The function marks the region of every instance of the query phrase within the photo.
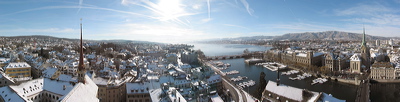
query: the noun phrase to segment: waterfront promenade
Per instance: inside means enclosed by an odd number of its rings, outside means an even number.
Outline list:
[[[222,81],[222,83],[225,89],[230,90],[229,93],[230,91],[231,96],[235,102],[253,102],[255,101],[252,96],[245,92],[241,89],[240,89],[235,85],[229,81],[230,78],[226,76],[226,74],[222,72],[217,68],[213,65],[208,62],[205,62],[204,60],[205,65],[209,66],[210,67],[216,72],[220,75],[221,75]]]

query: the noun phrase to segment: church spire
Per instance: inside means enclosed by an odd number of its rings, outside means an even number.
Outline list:
[[[80,52],[79,51],[80,55],[78,69],[78,82],[86,83],[84,82],[86,82],[85,80],[85,76],[86,70],[84,66],[83,57],[84,59],[83,54],[83,48],[82,33],[82,19],[79,20],[81,20],[80,27],[80,50],[79,48]]]
[[[363,25],[363,34],[362,45],[365,46],[366,46],[365,37],[365,27]]]

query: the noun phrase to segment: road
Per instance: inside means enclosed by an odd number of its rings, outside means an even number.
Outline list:
[[[208,62],[203,62],[208,66],[209,66],[216,72],[220,75],[221,75],[222,80],[223,80],[222,82],[224,86],[225,89],[228,89],[233,91],[234,89],[234,92],[231,92],[232,96],[236,102],[247,102],[247,98],[245,93],[233,84],[230,82],[230,78],[226,76],[226,74],[221,72],[220,70]]]

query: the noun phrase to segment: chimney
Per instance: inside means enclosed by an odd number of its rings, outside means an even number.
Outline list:
[[[66,88],[66,85],[63,85],[63,90],[67,89]]]

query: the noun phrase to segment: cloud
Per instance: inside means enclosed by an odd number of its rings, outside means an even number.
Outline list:
[[[83,0],[79,0],[79,8],[77,12],[77,14],[80,12],[82,4],[83,4]]]
[[[206,23],[212,20],[211,18],[206,18],[208,19],[203,19],[202,18],[201,23]]]
[[[382,15],[377,15],[372,17],[366,18],[356,18],[344,20],[345,21],[350,21],[364,23],[368,23],[380,25],[389,25],[400,26],[400,15],[388,14],[384,14]]]
[[[309,23],[292,23],[264,25],[263,28],[264,29],[269,32],[265,32],[266,34],[279,35],[289,33],[313,32],[330,31],[340,31],[356,33],[362,33],[363,31],[363,24],[353,23],[343,24],[337,25],[339,24],[323,24],[311,22],[307,22]],[[380,36],[389,37],[398,36],[399,38],[400,32],[400,27],[399,27],[387,25],[364,24],[366,31],[367,34],[376,36]],[[263,32],[259,32],[257,33],[261,33]]]
[[[153,16],[160,21],[169,21],[188,26],[189,25],[188,22],[183,22],[181,19],[181,17],[183,17],[195,15],[200,14],[197,12],[190,12],[187,10],[186,10],[188,6],[185,4],[183,4],[181,0],[160,0],[158,3],[147,0],[122,0],[121,4],[124,5],[128,6],[131,5],[136,5],[144,8],[151,11]],[[196,6],[199,7],[201,6]]]
[[[377,3],[373,3],[369,4],[358,4],[357,6],[339,10],[334,10],[334,13],[338,16],[342,16],[347,18],[339,20],[348,22],[349,21],[354,23],[363,24],[369,24],[377,26],[384,26],[391,27],[389,26],[400,28],[400,15],[398,14],[399,10],[398,9],[390,8],[390,6],[385,6],[381,4]]]
[[[54,28],[38,29],[32,29],[20,28],[18,29],[14,29],[0,30],[0,32],[8,32],[6,33],[12,32],[27,33],[45,33],[49,34],[54,33],[72,33],[80,31],[77,29],[66,28],[62,29],[58,28]]]
[[[158,18],[154,17],[138,13],[126,11],[117,10],[108,8],[95,7],[91,6],[45,6],[47,7],[43,7],[28,9],[24,10],[11,13],[7,14],[0,15],[1,16],[5,16],[17,14],[21,13],[25,13],[35,11],[43,10],[58,9],[67,9],[80,8],[91,9],[102,10],[114,12],[126,14],[138,16],[144,17],[152,19],[156,19]]]
[[[251,7],[250,9],[250,6],[246,0],[241,0],[241,1],[243,5],[246,9],[246,10],[249,14],[249,15],[253,16],[254,11]]]
[[[375,4],[358,4],[357,6],[345,9],[338,9],[334,10],[334,13],[339,16],[358,15],[370,16],[384,13],[392,12],[394,12],[396,11],[392,9],[377,3],[373,3]]]
[[[249,28],[242,26],[230,24],[223,24],[223,25],[227,26],[240,28],[250,30]]]
[[[208,10],[208,17],[210,20],[211,16],[211,9],[210,0],[207,0]]]
[[[175,43],[185,41],[190,41],[203,39],[208,38],[207,34],[202,31],[199,31],[194,29],[186,28],[178,26],[174,26],[161,24],[138,24],[134,23],[136,24],[126,24],[114,26],[118,28],[114,28],[107,32],[104,32],[107,34],[100,34],[99,36],[107,37],[115,39],[116,38],[122,38],[132,40],[137,40],[152,41],[170,43]]]

